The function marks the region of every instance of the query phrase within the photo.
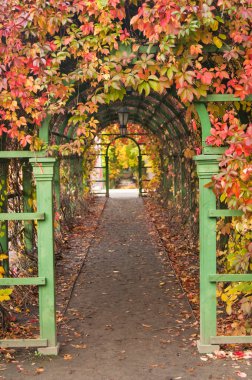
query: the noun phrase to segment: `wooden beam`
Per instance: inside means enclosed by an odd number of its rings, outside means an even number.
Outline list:
[[[243,344],[241,343],[246,344],[252,343],[252,336],[212,336],[210,339],[211,344]]]
[[[205,97],[201,97],[199,100],[199,102],[238,102],[243,101],[238,97],[236,97],[232,94],[210,94]],[[245,101],[252,101],[252,95],[248,95],[244,100]]]
[[[0,340],[0,347],[4,348],[15,347],[47,347],[48,344],[47,339],[13,339],[9,340],[5,339],[7,340]]]
[[[210,209],[208,215],[210,218],[227,217],[238,217],[243,215],[243,211],[239,210],[224,210],[220,209],[216,210],[214,209]]]
[[[208,277],[209,281],[213,283],[218,282],[248,282],[252,281],[252,274],[210,274]]]
[[[15,213],[11,212],[13,213],[0,213],[0,220],[15,220],[13,221],[22,220],[45,220],[45,213]]]
[[[8,277],[10,278],[0,278],[0,286],[14,286],[33,285],[45,285],[46,283],[46,278],[44,277],[37,277],[19,278],[14,278]]]
[[[203,154],[218,154],[223,155],[228,148],[229,147],[216,147],[207,146],[203,147]]]
[[[31,151],[0,151],[0,158],[6,159],[19,158],[28,158],[45,157],[46,155],[46,151],[35,151],[37,152]]]

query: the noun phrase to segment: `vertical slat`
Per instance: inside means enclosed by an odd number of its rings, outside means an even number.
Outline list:
[[[26,213],[32,213],[33,209],[32,205],[31,205],[30,201],[32,198],[32,168],[29,162],[25,162],[23,165],[22,169],[23,175],[23,200],[24,206],[23,206],[25,214]],[[33,248],[33,221],[31,220],[27,220],[29,221],[24,221],[24,242],[25,248],[27,252],[31,252]]]
[[[186,183],[185,185],[186,179],[186,174],[185,163],[185,159],[184,157],[180,157],[181,163],[181,195],[182,207],[185,208],[186,206]]]
[[[8,165],[8,161],[3,159],[0,159],[0,212],[6,212],[7,210],[7,205],[8,201],[7,196],[7,187]],[[5,255],[9,256],[8,247],[8,221],[6,220],[7,221],[2,221],[0,222],[1,226],[0,231],[0,253],[4,253]],[[8,277],[9,273],[9,258],[4,260],[3,261],[3,267],[5,271],[5,276]]]
[[[138,166],[139,182],[139,196],[142,196],[142,155],[139,155],[138,158]]]
[[[60,162],[59,158],[58,158],[55,164],[54,179],[54,191],[55,197],[56,211],[59,212],[61,206],[60,191]]]
[[[106,172],[106,197],[109,197],[109,188],[110,184],[109,181],[110,183],[109,178],[109,156],[107,155],[105,156]]]
[[[43,139],[44,144],[48,144],[49,140],[49,127],[51,119],[51,115],[48,114],[43,121],[41,126],[39,130],[39,137],[42,141]]]

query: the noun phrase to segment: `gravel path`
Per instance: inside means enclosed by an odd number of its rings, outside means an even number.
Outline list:
[[[133,380],[224,379],[228,380],[239,379],[235,371],[244,370],[248,375],[247,379],[252,379],[252,372],[249,363],[226,360],[214,360],[206,358],[202,360],[195,347],[197,327],[189,305],[169,264],[163,264],[162,255],[153,236],[155,232],[146,214],[142,199],[129,197],[124,199],[109,198],[85,265],[78,279],[67,313],[67,322],[63,324],[59,332],[62,343],[59,357],[53,359],[30,356],[25,357],[20,354],[21,363],[24,369],[19,375],[13,365],[2,374],[8,379],[27,378],[34,375],[36,368],[41,367],[40,379],[111,380]]]

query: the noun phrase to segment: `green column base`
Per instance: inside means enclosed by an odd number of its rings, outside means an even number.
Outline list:
[[[200,353],[202,354],[213,353],[220,350],[220,346],[219,345],[207,344],[202,344],[198,339],[197,344],[197,348],[199,352]]]
[[[38,351],[41,354],[45,356],[57,356],[59,352],[60,346],[59,342],[56,346],[48,347],[42,347],[38,348],[37,352]]]

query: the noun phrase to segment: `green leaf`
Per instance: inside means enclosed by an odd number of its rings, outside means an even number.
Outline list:
[[[158,91],[160,87],[159,82],[155,81],[151,81],[153,80],[149,81],[149,84],[152,89],[157,92],[158,92]]]

